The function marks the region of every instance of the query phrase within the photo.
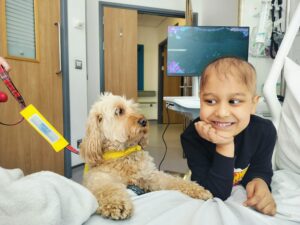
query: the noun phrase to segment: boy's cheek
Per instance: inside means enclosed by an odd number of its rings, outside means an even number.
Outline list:
[[[207,118],[208,114],[207,116],[207,111],[204,106],[202,110],[200,107],[200,113],[199,113],[201,121],[206,121],[207,123]]]

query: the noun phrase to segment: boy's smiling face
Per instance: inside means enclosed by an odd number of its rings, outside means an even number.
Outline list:
[[[251,114],[255,113],[256,105],[260,96],[253,96],[253,94],[243,82],[237,78],[231,75],[217,77],[215,74],[210,74],[207,78],[205,85],[200,91],[200,116],[201,120],[212,125],[221,136],[228,137],[235,136],[247,127],[249,123]]]

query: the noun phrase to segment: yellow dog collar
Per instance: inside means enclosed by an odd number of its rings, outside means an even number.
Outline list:
[[[142,150],[141,146],[139,145],[135,145],[137,146],[133,146],[121,151],[114,150],[110,150],[110,151],[104,153],[102,157],[103,157],[104,160],[115,159],[119,158],[124,157],[134,152],[136,152]],[[84,173],[88,172],[89,168],[87,164],[85,164],[84,171]]]
[[[139,151],[142,149],[140,145],[135,145],[137,146],[133,146],[121,151],[114,150],[110,150],[106,152],[103,154],[103,158],[104,160],[115,159],[119,158],[124,157],[134,152]]]

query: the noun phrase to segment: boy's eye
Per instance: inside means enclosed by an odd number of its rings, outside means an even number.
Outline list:
[[[206,99],[205,102],[211,105],[216,104],[217,101],[213,99]]]
[[[232,99],[228,101],[230,102],[228,103],[235,105],[241,103],[241,100],[237,99]]]

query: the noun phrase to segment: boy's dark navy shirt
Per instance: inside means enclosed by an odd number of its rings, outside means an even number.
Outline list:
[[[234,182],[240,182],[244,187],[254,178],[262,178],[270,188],[271,179],[273,175],[271,159],[277,136],[275,127],[271,121],[251,114],[250,123],[241,133],[234,137],[235,152],[233,158],[224,156],[216,152],[216,145],[206,140],[199,136],[195,128],[194,123],[200,120],[199,118],[195,119],[186,129],[181,136],[181,143],[185,154],[187,158],[188,165],[192,173],[191,179],[203,186],[210,191],[214,197],[218,197],[224,200],[230,196]]]

